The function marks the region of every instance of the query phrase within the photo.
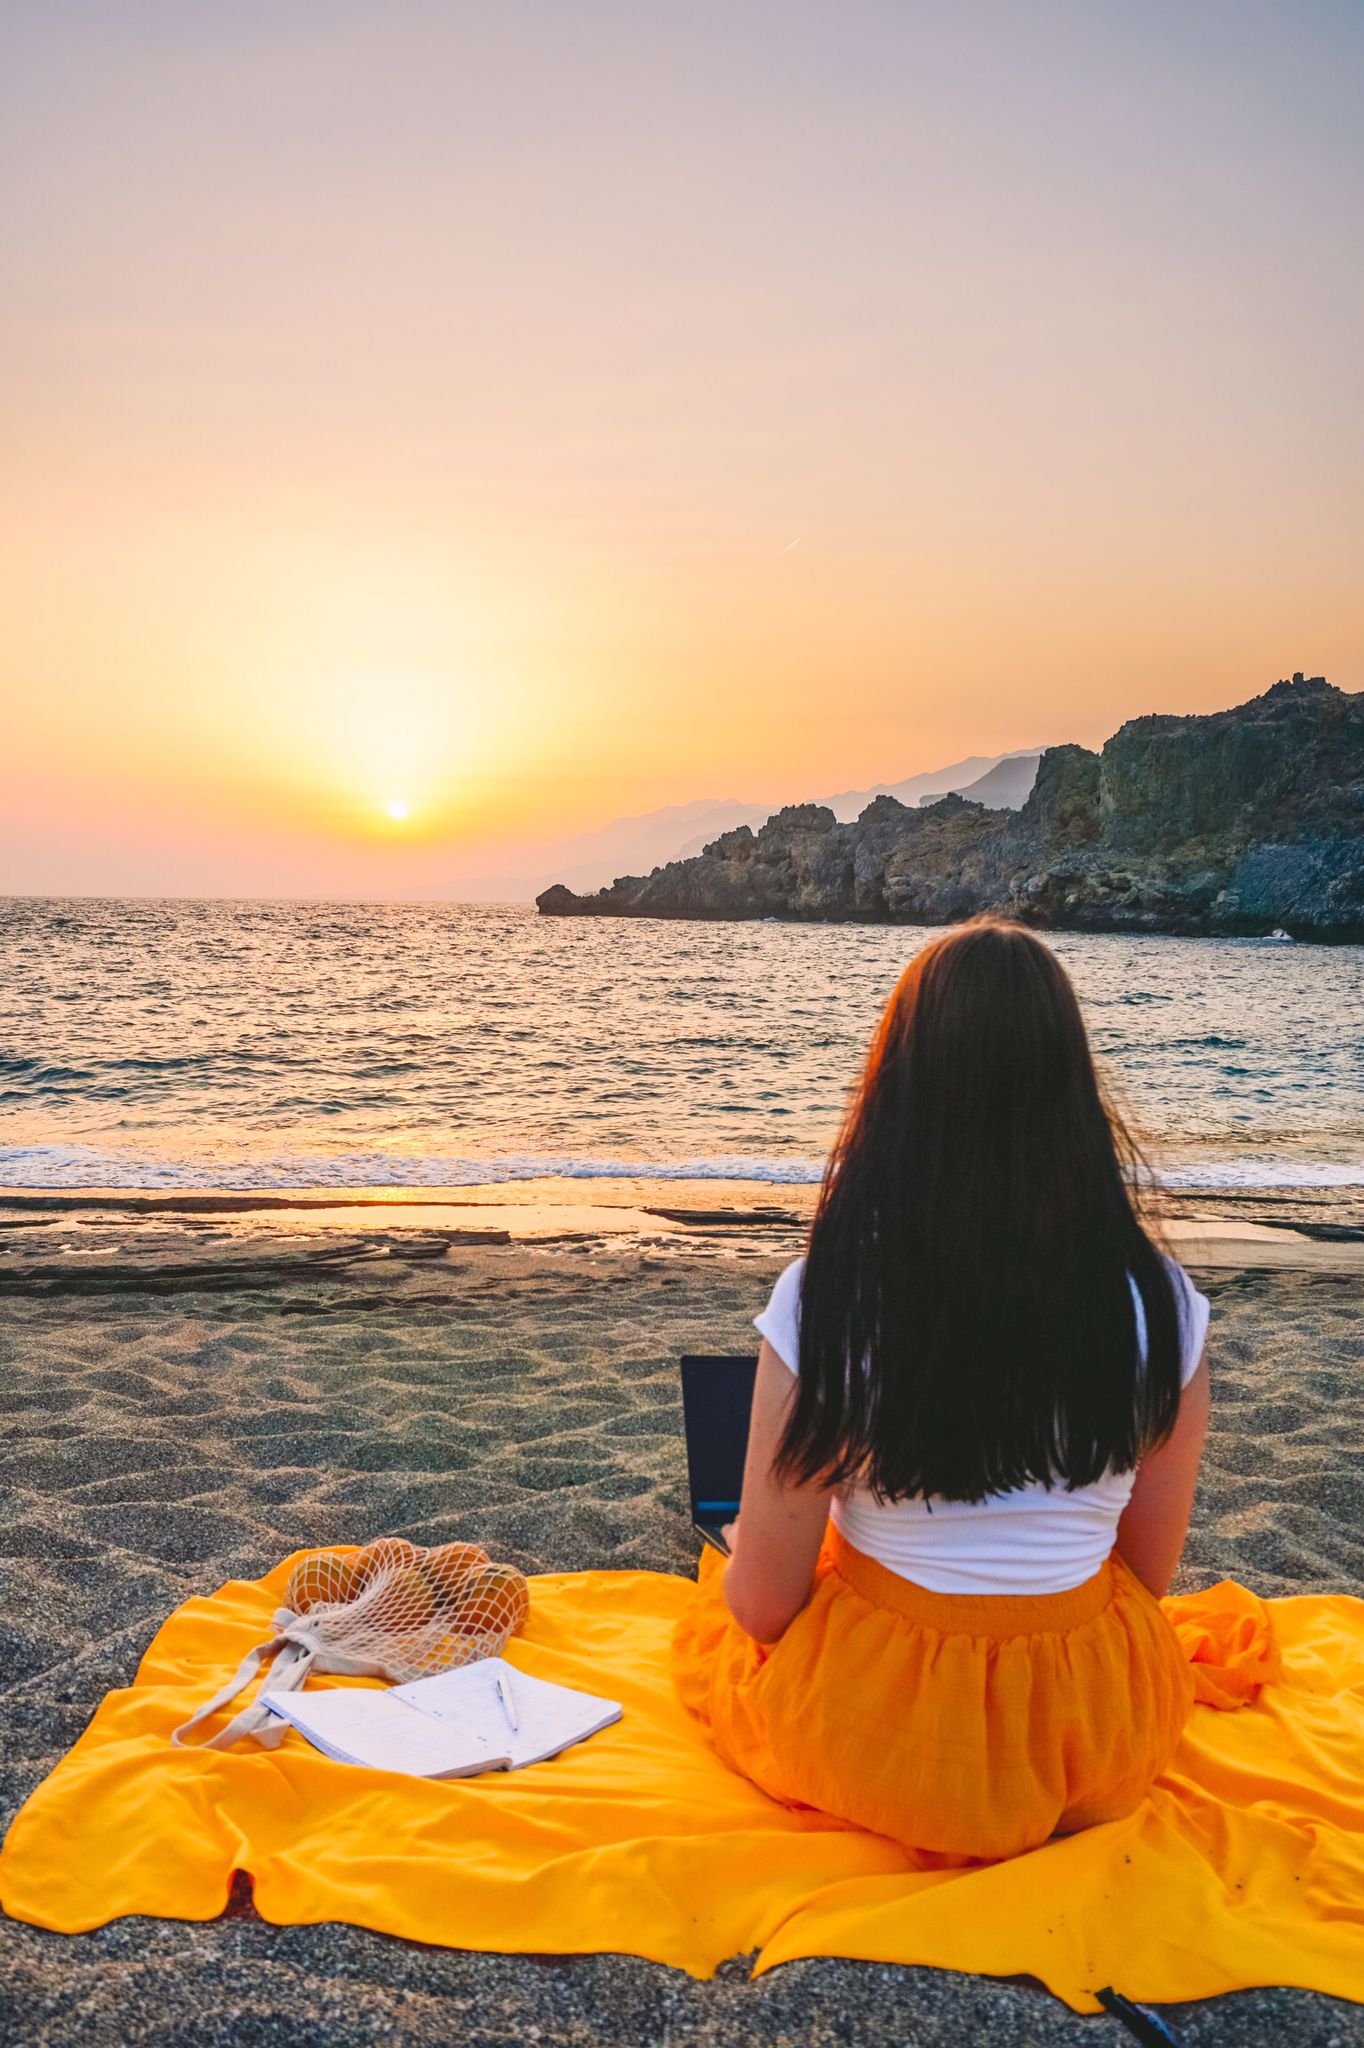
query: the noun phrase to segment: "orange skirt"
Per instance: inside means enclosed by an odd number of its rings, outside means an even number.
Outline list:
[[[761,1647],[740,1629],[723,1602],[723,1560],[711,1550],[702,1557],[699,1597],[676,1631],[673,1665],[681,1697],[729,1764],[787,1806],[807,1806],[894,1839],[929,1863],[1001,1858],[1131,1811],[1171,1759],[1193,1701],[1193,1676],[1173,1631],[1150,1594],[1115,1554],[1089,1582],[1069,1592],[1036,1596],[954,1596],[923,1590],[856,1550],[831,1525],[819,1560],[813,1596],[776,1645]]]

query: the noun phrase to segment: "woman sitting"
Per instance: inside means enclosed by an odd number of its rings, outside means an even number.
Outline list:
[[[1207,1303],[1138,1220],[1133,1146],[1101,1093],[1074,990],[1053,952],[1023,928],[984,921],[937,940],[911,962],[890,1000],[826,1175],[805,1258],[785,1270],[756,1326],[763,1334],[742,1500],[729,1563],[707,1554],[697,1603],[676,1640],[678,1684],[726,1759],[773,1795],[889,1835],[931,1862],[1001,1857],[1131,1810],[1171,1758],[1192,1700],[1192,1677],[1159,1606],[1183,1549],[1208,1413]]]

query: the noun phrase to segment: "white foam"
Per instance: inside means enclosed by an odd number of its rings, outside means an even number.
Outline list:
[[[1156,1173],[1157,1183],[1171,1189],[1341,1188],[1364,1186],[1364,1164],[1262,1159],[1252,1163],[1243,1161],[1179,1164]]]
[[[366,1152],[327,1155],[282,1153],[253,1159],[157,1160],[141,1155],[76,1146],[0,1147],[0,1186],[40,1188],[114,1188],[246,1191],[393,1187],[476,1187],[542,1179],[757,1180],[789,1185],[818,1184],[824,1162],[804,1159],[754,1159],[738,1156],[672,1161],[611,1159],[563,1155],[511,1154],[481,1158]]]
[[[364,1151],[330,1154],[280,1153],[254,1158],[172,1160],[81,1145],[0,1146],[0,1187],[46,1189],[112,1189],[264,1192],[397,1187],[479,1187],[544,1179],[763,1182],[778,1185],[817,1185],[824,1174],[822,1159],[734,1155],[680,1160],[620,1159],[573,1155],[508,1154],[477,1158]],[[1159,1183],[1171,1189],[1344,1188],[1364,1186],[1364,1164],[1260,1157],[1253,1159],[1178,1162],[1157,1173]]]

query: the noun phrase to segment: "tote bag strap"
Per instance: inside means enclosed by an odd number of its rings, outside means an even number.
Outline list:
[[[276,1748],[288,1730],[288,1723],[262,1703],[266,1692],[298,1690],[304,1683],[318,1653],[310,1631],[286,1610],[279,1610],[273,1618],[282,1631],[267,1643],[256,1646],[244,1657],[233,1676],[210,1699],[171,1733],[171,1745],[223,1750],[250,1734],[265,1748]],[[273,1660],[254,1700],[239,1712],[227,1726],[201,1744],[189,1744],[185,1739],[189,1732],[216,1714],[244,1691],[268,1658]]]

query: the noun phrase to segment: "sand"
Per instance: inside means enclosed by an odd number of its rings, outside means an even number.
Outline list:
[[[4,1615],[3,1822],[77,1737],[106,1688],[127,1683],[159,1622],[185,1596],[264,1569],[292,1548],[400,1531],[421,1542],[471,1535],[530,1570],[622,1565],[686,1572],[697,1549],[687,1523],[676,1356],[686,1348],[748,1349],[751,1316],[800,1238],[798,1215],[703,1223],[633,1215],[628,1233],[575,1219],[529,1243],[464,1236],[452,1217],[422,1214],[405,1233],[309,1217],[165,1216],[60,1222],[11,1210],[0,1222],[0,1546]],[[832,1961],[789,1965],[752,1985],[738,1959],[709,1984],[627,1958],[490,1957],[423,1948],[343,1926],[273,1929],[242,1899],[209,1925],[130,1921],[76,1939],[0,1925],[0,2041],[30,2048],[140,2044],[582,2043],[1063,2044],[1125,2039],[1112,2021],[1079,2019],[1034,1985]],[[1267,1593],[1357,1589],[1364,1578],[1364,1431],[1359,1427],[1359,1243],[1309,1244],[1288,1270],[1254,1266],[1256,1239],[1210,1241],[1201,1281],[1213,1299],[1214,1424],[1181,1584],[1234,1575]],[[1364,2009],[1286,1989],[1243,1994],[1165,2013],[1191,2045],[1293,2041],[1297,2048],[1364,2042]]]

